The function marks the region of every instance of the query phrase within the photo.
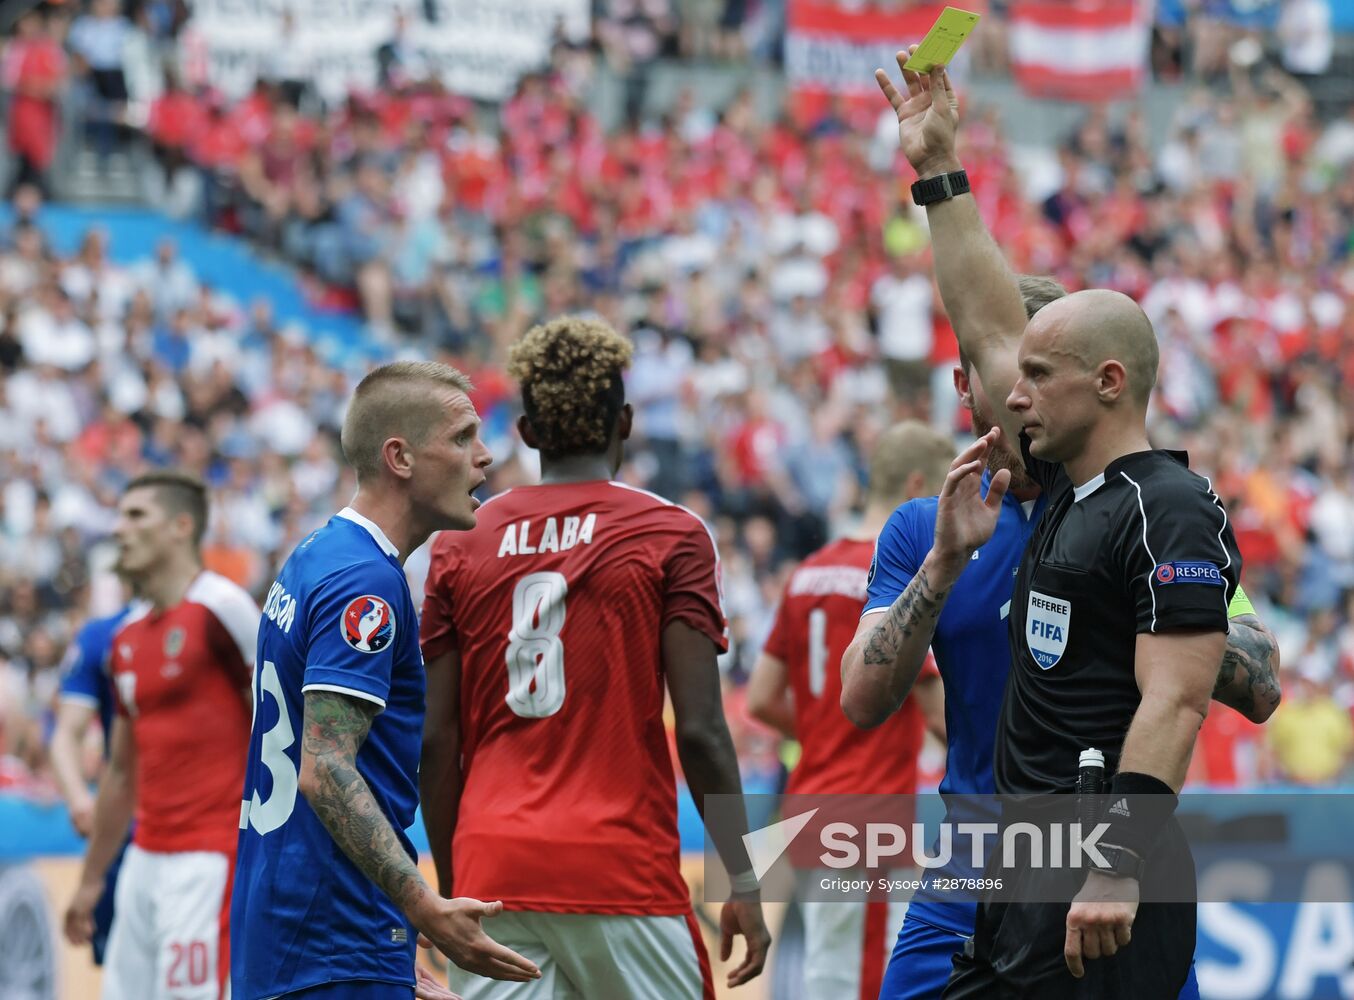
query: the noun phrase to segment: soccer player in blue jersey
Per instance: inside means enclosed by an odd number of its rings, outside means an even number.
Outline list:
[[[857,636],[843,660],[843,708],[856,724],[871,727],[889,716],[909,690],[929,646],[933,650],[945,686],[948,756],[942,794],[993,794],[993,745],[1010,659],[1006,622],[1020,556],[1044,506],[1038,488],[1026,474],[1021,459],[990,432],[999,417],[976,372],[964,357],[954,379],[963,404],[970,410],[980,440],[959,456],[942,497],[910,502],[897,510],[879,538],[866,607]],[[914,1000],[940,997],[951,973],[951,958],[972,936],[977,905],[918,897],[911,904],[880,997]],[[976,320],[983,305],[973,303],[974,275],[988,275],[993,283],[1012,280],[968,198],[944,203],[965,214],[955,222],[930,212],[937,252],[937,281],[956,330]],[[1264,721],[1277,705],[1276,649],[1271,635],[1250,611],[1243,594],[1231,609],[1232,628],[1214,697],[1256,721]],[[1019,280],[1027,317],[1065,293],[1054,281],[1026,277]],[[975,462],[987,464],[982,484],[989,503],[956,497],[954,485]],[[1192,973],[1181,997],[1198,997],[1198,988]],[[983,537],[986,529],[992,537],[978,548],[964,540]],[[1024,327],[1016,323],[1011,335],[1018,339]],[[898,109],[901,100],[895,90],[889,97]],[[967,240],[956,240],[955,228],[967,234]]]
[[[82,837],[88,838],[92,832],[95,801],[85,774],[83,764],[85,735],[96,719],[100,723],[106,760],[115,706],[109,663],[114,636],[135,608],[129,603],[113,615],[92,620],[81,627],[69,644],[65,656],[55,724],[50,744],[50,757],[55,780],[66,803],[72,824]],[[93,913],[94,931],[91,942],[95,963],[101,966],[113,914],[114,892],[121,859],[121,853],[107,871],[104,891]]]
[[[303,541],[290,556],[268,593],[261,620],[254,688],[254,717],[242,807],[231,925],[232,997],[243,1000],[299,996],[309,1000],[372,1000],[414,996],[436,1000],[455,996],[415,966],[414,949],[420,934],[462,967],[481,976],[524,982],[540,975],[534,964],[489,939],[479,921],[500,912],[502,904],[441,897],[424,881],[405,830],[414,822],[426,689],[415,608],[403,571],[404,560],[436,530],[473,528],[478,501],[472,497],[492,459],[478,435],[480,421],[468,396],[469,381],[454,369],[432,362],[398,362],[375,369],[357,386],[340,437],[345,457],[358,474],[358,490],[352,504]]]

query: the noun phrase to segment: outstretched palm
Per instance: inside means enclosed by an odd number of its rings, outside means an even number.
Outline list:
[[[1000,430],[994,428],[959,455],[952,465],[938,499],[935,535],[935,546],[938,553],[950,560],[967,560],[973,552],[991,538],[1000,514],[1002,500],[1010,481],[1010,472],[1002,469],[992,476],[986,499],[981,494],[981,478],[989,450],[998,440]]]
[[[918,174],[928,171],[955,157],[955,135],[959,119],[958,99],[950,83],[946,70],[938,67],[929,74],[919,74],[902,68],[915,46],[896,55],[905,90],[899,91],[885,70],[877,69],[875,74],[878,84],[897,114],[901,148]]]

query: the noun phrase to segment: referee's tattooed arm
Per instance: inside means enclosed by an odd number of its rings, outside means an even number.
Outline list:
[[[881,724],[898,709],[916,681],[928,651],[942,610],[953,584],[940,588],[931,585],[931,576],[934,570],[928,557],[903,592],[883,614],[871,616],[866,624],[873,626],[861,631],[843,659],[843,711],[856,726],[869,729]],[[860,666],[853,670],[858,657]]]
[[[1273,713],[1282,699],[1278,677],[1279,656],[1277,644],[1270,630],[1254,614],[1243,614],[1230,619],[1227,647],[1213,692],[1213,699],[1235,710],[1254,723],[1264,723]]]

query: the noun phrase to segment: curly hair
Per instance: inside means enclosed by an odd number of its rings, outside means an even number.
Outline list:
[[[524,412],[536,434],[541,455],[551,461],[570,456],[604,453],[625,400],[622,374],[631,361],[633,350],[631,343],[601,320],[567,315],[536,326],[509,350],[508,374],[521,384]]]

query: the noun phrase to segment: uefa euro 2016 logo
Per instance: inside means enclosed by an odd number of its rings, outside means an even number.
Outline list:
[[[342,617],[341,628],[345,640],[350,647],[362,653],[374,653],[386,649],[394,639],[396,626],[389,604],[381,598],[369,594],[355,599],[348,604]]]

